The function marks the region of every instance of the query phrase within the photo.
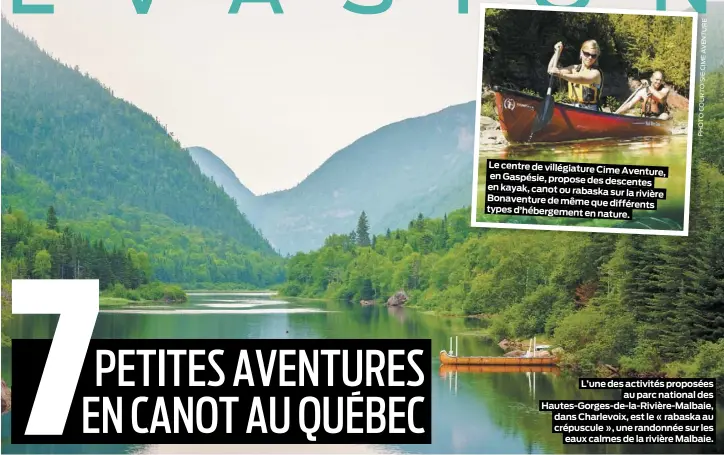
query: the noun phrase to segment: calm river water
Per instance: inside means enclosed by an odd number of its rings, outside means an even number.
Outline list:
[[[694,450],[693,446],[637,446],[563,445],[560,434],[552,434],[550,413],[538,412],[538,399],[611,398],[605,391],[579,391],[576,379],[558,371],[516,372],[466,372],[450,373],[441,368],[437,355],[440,350],[449,348],[449,337],[458,335],[460,355],[498,355],[503,352],[498,346],[464,334],[476,328],[476,320],[441,318],[402,308],[366,307],[338,302],[287,300],[263,293],[190,294],[190,301],[182,306],[134,308],[104,311],[99,315],[94,334],[95,338],[227,338],[432,338],[433,356],[430,360],[432,376],[433,436],[431,445],[372,447],[276,447],[274,451],[317,453],[331,452],[470,453],[682,453]],[[171,453],[179,448],[121,445],[47,445],[27,446],[10,444],[10,412],[2,417],[2,453]],[[57,316],[15,316],[7,334],[16,338],[50,338],[55,328]],[[196,453],[227,452],[265,452],[269,447],[242,447],[196,446],[183,451]],[[2,350],[2,377],[11,385],[11,348]],[[718,420],[718,439],[724,438],[722,411],[720,407]]]
[[[632,221],[614,220],[592,220],[536,216],[526,217],[515,216],[510,222],[532,224],[559,224],[640,229],[673,230],[681,230],[684,223],[686,186],[687,146],[687,136],[683,135],[626,140],[605,140],[585,141],[577,143],[517,145],[491,150],[481,149],[479,155],[478,178],[477,221],[503,221],[502,215],[488,215],[484,213],[485,205],[486,171],[487,159],[500,159],[523,160],[568,163],[650,166],[663,166],[669,168],[669,178],[656,179],[656,189],[666,189],[666,200],[658,200],[657,210],[634,210]]]

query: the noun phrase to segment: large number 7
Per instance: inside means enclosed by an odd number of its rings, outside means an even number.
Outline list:
[[[12,313],[17,314],[56,314],[60,315],[47,360],[25,431],[25,435],[62,435],[72,402],[99,310],[99,280],[12,280]]]

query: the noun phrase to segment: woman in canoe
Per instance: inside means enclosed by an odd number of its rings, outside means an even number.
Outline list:
[[[651,77],[651,85],[647,81],[643,79],[641,88],[638,89],[635,97],[618,108],[615,113],[622,114],[633,108],[640,100],[642,103],[642,116],[649,117],[654,117],[663,120],[667,120],[670,116],[667,100],[669,93],[669,89],[665,84],[663,80],[663,73],[660,71],[655,71]]]
[[[600,110],[600,98],[603,85],[603,74],[596,63],[600,56],[600,48],[596,40],[588,40],[583,43],[580,50],[581,63],[563,68],[557,68],[557,58],[563,43],[559,42],[554,46],[555,52],[549,63],[548,74],[556,76],[568,82],[568,96],[573,102],[573,106],[594,110]]]

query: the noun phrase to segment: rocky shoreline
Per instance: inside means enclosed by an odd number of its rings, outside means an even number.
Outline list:
[[[385,306],[392,307],[397,307],[405,305],[408,301],[409,297],[404,290],[399,290],[385,302]],[[378,304],[376,300],[366,300],[362,300],[359,301],[362,306],[369,306]]]
[[[11,410],[11,390],[3,379],[1,382],[1,413],[4,414]]]
[[[500,127],[500,123],[494,119],[486,116],[481,116],[479,120],[480,124],[480,147],[500,145],[507,145],[508,143],[503,134]]]
[[[530,347],[530,342],[503,339],[497,345],[506,352],[502,355],[505,357],[521,357],[525,355]],[[538,357],[547,358],[554,357],[561,354],[563,350],[555,349],[553,351],[543,350],[532,352],[533,357]]]
[[[666,378],[667,374],[660,372],[646,372],[636,373],[630,372],[622,373],[620,367],[616,367],[605,363],[599,363],[595,373],[597,377],[615,377],[638,378]],[[525,355],[529,348],[529,340],[513,340],[503,339],[497,345],[505,351],[503,357],[521,357]],[[533,357],[543,357],[545,358],[556,357],[560,360],[564,360],[559,366],[575,373],[583,373],[577,364],[573,364],[561,357],[565,354],[562,348],[557,347],[549,351],[547,350],[541,350],[534,353]]]

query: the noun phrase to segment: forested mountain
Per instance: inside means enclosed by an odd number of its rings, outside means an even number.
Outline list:
[[[157,278],[180,283],[234,282],[263,287],[283,279],[282,259],[237,208],[235,201],[200,171],[187,151],[152,117],[129,103],[115,97],[111,91],[92,78],[53,59],[2,18],[2,152],[3,156],[2,195],[3,211],[10,205],[36,218],[43,217],[49,205],[53,205],[58,214],[81,232],[118,245],[124,240],[148,253]]]
[[[320,250],[294,255],[289,261],[284,294],[348,299],[354,301],[375,299],[382,303],[401,288],[410,295],[407,306],[455,315],[477,315],[487,322],[487,333],[492,339],[544,337],[565,350],[565,362],[589,374],[606,363],[626,374],[667,374],[672,376],[717,378],[719,394],[724,396],[724,302],[724,161],[721,146],[724,136],[724,71],[708,74],[705,96],[707,100],[703,138],[695,134],[691,194],[689,236],[679,237],[470,228],[470,209],[460,209],[438,219],[412,218],[407,229],[390,231],[367,240],[365,223],[350,223],[340,234],[329,236]]]
[[[237,178],[223,187],[240,201],[241,209],[283,254],[318,249],[329,234],[344,232],[352,227],[361,212],[365,211],[370,221],[370,231],[375,234],[403,227],[420,212],[426,217],[441,217],[444,213],[472,204],[473,139],[475,122],[475,107],[473,102],[450,107],[429,115],[400,121],[374,131],[336,153],[300,184],[288,190],[250,198]],[[654,52],[650,49],[665,49],[665,39],[691,39],[691,20],[662,16],[650,19],[639,16],[616,16],[588,13],[584,16],[565,16],[552,12],[531,12],[513,17],[511,11],[498,10],[491,13],[486,26],[486,83],[494,82],[544,92],[549,80],[545,70],[555,42],[560,39],[566,43],[563,59],[569,63],[575,61],[580,43],[592,37],[598,40],[603,50],[601,64],[606,70],[606,96],[613,97],[607,102],[618,103],[630,95],[629,78],[646,78],[653,68],[666,67],[667,80],[685,95],[688,89],[689,62],[688,47],[680,52]],[[234,173],[217,166],[203,165],[202,170],[219,181]]]
[[[436,220],[421,216],[410,219],[407,229],[392,230],[373,237],[365,245],[366,230],[353,222],[326,239],[323,247],[313,252],[296,254],[289,260],[284,294],[348,299],[357,305],[360,299],[383,302],[402,288],[409,296],[407,306],[447,314],[479,317],[487,326],[483,334],[495,340],[541,337],[564,350],[564,363],[585,374],[611,374],[610,366],[625,375],[658,375],[717,378],[718,395],[724,396],[724,341],[724,160],[721,148],[724,139],[724,67],[714,59],[708,67],[704,92],[696,95],[705,98],[703,136],[694,135],[689,236],[679,237],[470,228],[470,209],[454,210]],[[500,38],[531,43],[533,39],[521,34]],[[710,11],[709,20],[713,24],[715,11]]]
[[[406,226],[409,218],[422,212],[425,216],[441,216],[447,211],[470,204],[472,192],[473,143],[475,108],[474,103],[470,102],[417,118],[408,119],[385,126],[361,138],[333,155],[301,183],[292,189],[258,196],[258,210],[249,212],[249,216],[282,253],[293,253],[312,250],[321,246],[328,235],[337,232],[343,232],[355,224],[360,213],[365,210],[370,220],[370,232],[375,233]]]
[[[410,221],[407,229],[390,231],[372,238],[367,245],[364,223],[348,225],[343,234],[329,236],[320,250],[295,255],[288,261],[288,280],[282,291],[288,295],[350,299],[354,302],[375,299],[382,303],[400,289],[409,294],[408,306],[454,315],[477,315],[487,322],[487,334],[494,340],[545,337],[565,350],[565,362],[589,374],[605,363],[627,374],[665,374],[682,377],[713,377],[724,385],[724,188],[724,161],[720,152],[724,129],[724,97],[716,93],[717,82],[707,88],[708,110],[704,137],[695,139],[689,236],[681,237],[470,228],[470,209],[460,209],[438,219],[417,218]],[[709,75],[711,81],[724,83],[724,73]],[[720,395],[724,396],[724,386],[718,385]]]
[[[272,253],[270,246],[238,211],[233,200],[200,172],[189,155],[154,118],[132,105],[114,97],[112,92],[93,79],[52,59],[3,20],[2,25],[2,151],[27,171],[43,180],[55,191],[63,193],[68,199],[60,202],[58,209],[68,217],[81,218],[89,214],[87,206],[74,202],[81,197],[101,202],[109,213],[123,206],[135,207],[148,212],[162,214],[182,224],[213,229],[228,235],[255,250]]]
[[[208,150],[190,150],[204,173],[223,185],[226,191],[238,200],[241,209],[283,255],[320,248],[327,236],[353,225],[362,210],[368,214],[371,233],[378,233],[406,226],[409,218],[421,213],[426,216],[442,216],[444,212],[471,204],[475,105],[471,102],[450,107],[425,116],[407,119],[383,127],[361,138],[333,155],[303,181],[291,189],[249,198],[249,192],[225,164]]]
[[[209,177],[228,194],[236,201],[240,211],[246,214],[253,210],[257,203],[255,196],[251,191],[242,184],[236,175],[226,164],[226,163],[209,150],[202,147],[189,147],[188,150],[193,160],[199,167],[202,172]]]

